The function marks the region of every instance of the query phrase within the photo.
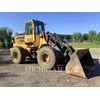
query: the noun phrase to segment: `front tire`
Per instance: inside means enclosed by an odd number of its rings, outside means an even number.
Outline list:
[[[37,60],[40,66],[45,69],[50,69],[56,66],[58,62],[57,54],[55,53],[57,53],[55,49],[50,46],[43,46],[45,47],[41,47],[38,52],[37,55]]]
[[[11,51],[11,57],[12,61],[16,64],[20,64],[24,62],[25,62],[26,55],[25,54],[25,50],[21,47],[13,47]]]

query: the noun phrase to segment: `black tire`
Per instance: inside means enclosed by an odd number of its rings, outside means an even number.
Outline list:
[[[37,60],[40,66],[45,69],[50,69],[56,66],[58,62],[57,54],[55,53],[57,53],[55,49],[50,46],[43,46],[45,47],[41,47],[38,52],[37,55]]]
[[[11,51],[11,57],[12,61],[16,64],[23,64],[21,63],[25,62],[26,55],[25,54],[25,50],[21,47],[13,47]]]

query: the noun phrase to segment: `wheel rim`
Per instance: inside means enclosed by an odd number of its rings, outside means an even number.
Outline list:
[[[19,53],[15,52],[13,54],[13,59],[16,60],[18,59],[18,54]]]
[[[48,64],[50,61],[50,56],[48,54],[44,53],[43,55],[42,53],[42,61],[44,64]]]

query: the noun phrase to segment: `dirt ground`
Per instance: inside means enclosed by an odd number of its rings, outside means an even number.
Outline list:
[[[14,64],[12,63],[10,55],[9,50],[0,50],[0,87],[92,87],[90,86],[95,87],[100,86],[100,49],[90,49],[91,54],[94,60],[96,68],[95,69],[91,74],[91,77],[88,79],[86,79],[66,74],[65,70],[61,71],[62,70],[56,71],[58,70],[50,70],[46,71],[40,68],[40,66],[36,63],[32,61],[26,61],[25,64]]]

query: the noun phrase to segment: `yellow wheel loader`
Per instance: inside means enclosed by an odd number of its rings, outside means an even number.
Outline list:
[[[43,22],[36,20],[30,20],[26,22],[25,23],[25,32],[14,37],[13,40],[13,48],[10,49],[11,53],[11,57],[13,62],[17,64],[19,64],[24,63],[27,56],[29,56],[31,58],[37,59],[39,65],[45,69],[50,69],[56,66],[57,64],[66,63],[66,71],[69,75],[70,74],[86,78],[89,77],[90,74],[94,68],[94,63],[92,59],[91,55],[89,51],[89,49],[77,50],[76,50],[71,46],[67,44],[55,33],[45,32],[45,26],[44,22]]]

